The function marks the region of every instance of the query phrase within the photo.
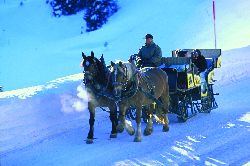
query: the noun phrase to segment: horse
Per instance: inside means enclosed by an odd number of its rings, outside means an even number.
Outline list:
[[[106,66],[104,61],[103,54],[100,59],[101,60],[97,59],[94,55],[94,52],[91,52],[91,56],[86,56],[83,52],[82,55],[83,59],[81,63],[81,65],[84,69],[84,81],[88,96],[89,96],[88,107],[90,115],[89,122],[90,127],[87,138],[86,143],[89,144],[93,143],[94,135],[94,133],[95,111],[96,107],[108,107],[110,111],[110,119],[112,123],[112,130],[110,136],[110,138],[116,138],[117,136],[117,129],[116,129],[118,121],[117,120],[117,107],[111,95],[110,95],[112,92],[112,88],[110,80],[110,71]]]
[[[163,131],[166,132],[169,130],[169,123],[167,115],[168,111],[169,103],[169,96],[168,77],[166,73],[162,69],[158,68],[147,68],[147,70],[143,72],[138,70],[134,62],[133,61],[127,62],[120,62],[118,63],[111,62],[112,69],[111,70],[111,77],[113,84],[113,92],[115,100],[119,102],[119,123],[117,127],[117,132],[123,132],[124,128],[125,128],[131,136],[135,132],[133,128],[125,124],[125,114],[127,109],[132,105],[136,110],[136,119],[137,127],[134,142],[141,142],[141,117],[142,111],[142,107],[145,107],[148,115],[147,125],[144,131],[144,135],[150,135],[153,130],[153,123],[152,119],[153,113],[152,103],[157,103],[157,105],[160,109],[158,111],[159,118],[155,118],[163,124]]]

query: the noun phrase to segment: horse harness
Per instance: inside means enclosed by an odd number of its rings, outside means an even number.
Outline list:
[[[122,91],[124,92],[122,96],[117,100],[120,101],[124,99],[127,99],[132,97],[139,91],[141,92],[149,98],[153,100],[155,103],[161,107],[163,107],[163,106],[162,102],[155,98],[154,95],[154,91],[155,87],[151,84],[149,82],[149,77],[146,75],[144,75],[138,70],[133,74],[132,79],[131,86],[127,87],[129,81],[128,79],[127,68],[126,65],[123,69],[125,73],[124,77],[126,77],[126,82],[124,83],[119,83],[115,81],[113,84],[113,85],[117,85],[117,84],[125,87],[126,88]],[[150,92],[145,91],[144,89],[140,84],[143,80],[146,84],[146,86],[149,91]]]
[[[105,76],[108,78],[107,85],[104,85],[104,86],[97,82],[95,81],[97,80],[93,78],[95,78],[99,75],[98,74],[97,70],[92,71],[94,72],[86,71],[82,72],[84,73],[84,77],[83,82],[88,89],[90,89],[91,92],[94,93],[97,99],[101,97],[106,97],[113,100],[112,94],[111,96],[109,93],[107,93],[108,85],[110,82],[110,73],[104,73],[108,76]],[[96,70],[97,68],[98,70],[98,66],[94,63],[93,64]],[[88,64],[89,62],[88,63],[86,61],[86,66],[90,65]],[[89,76],[93,79],[88,79],[88,77]],[[94,62],[96,61],[94,59]]]
[[[139,76],[139,71],[137,71],[131,76],[132,80],[132,81],[129,80],[128,77],[128,70],[126,66],[122,67],[122,68],[124,71],[125,75],[123,76],[125,80],[126,79],[125,83],[119,82],[117,82],[116,77],[115,75],[115,83],[114,81],[112,85],[115,86],[116,86],[116,85],[124,87],[124,89],[122,89],[123,94],[119,99],[115,98],[115,101],[119,102],[120,101],[124,99],[127,99],[132,97],[136,94],[138,90],[139,80],[137,77]],[[116,70],[115,74],[116,76],[117,75],[117,71]],[[130,81],[131,83],[129,84]]]

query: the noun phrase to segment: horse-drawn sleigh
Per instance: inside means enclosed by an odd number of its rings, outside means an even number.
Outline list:
[[[172,51],[172,57],[166,57],[162,58],[162,65],[159,67],[166,72],[168,76],[170,103],[169,112],[172,113],[177,114],[178,119],[183,122],[195,115],[199,112],[202,113],[209,113],[213,109],[217,108],[218,106],[214,96],[220,94],[214,93],[213,88],[214,82],[217,80],[214,80],[214,68],[221,68],[221,58],[220,60],[221,53],[221,49],[201,49],[200,51],[205,58],[207,63],[206,78],[207,86],[207,90],[204,94],[201,90],[201,79],[196,66],[193,64],[191,56],[185,57],[177,57],[176,51]],[[133,108],[128,113],[128,117],[134,119]],[[188,53],[190,56],[193,49],[185,49]],[[146,118],[143,119],[146,120]]]
[[[208,87],[206,92],[201,92],[200,79],[195,67],[191,60],[191,57],[176,57],[175,52],[172,52],[172,57],[162,58],[162,66],[155,68],[145,68],[139,71],[136,67],[135,62],[131,57],[129,62],[121,62],[115,63],[111,62],[111,65],[107,67],[102,56],[100,60],[95,57],[92,51],[90,57],[82,54],[83,58],[82,65],[84,68],[84,80],[85,86],[90,97],[88,104],[90,115],[89,123],[90,127],[89,133],[87,139],[87,143],[92,143],[93,141],[95,114],[95,107],[109,107],[110,111],[110,119],[112,123],[112,129],[110,137],[115,138],[118,132],[122,132],[125,128],[131,136],[135,133],[135,137],[134,141],[141,142],[141,117],[147,124],[143,135],[150,135],[153,130],[153,115],[157,121],[163,124],[163,132],[169,131],[169,123],[167,114],[172,113],[177,114],[178,119],[185,121],[198,112],[209,112],[218,106],[214,97],[213,86],[213,81],[214,69],[220,67],[220,61],[221,49],[205,49],[201,51],[206,58],[208,66],[207,71],[207,77]],[[131,125],[126,124],[125,117],[126,116],[136,120],[137,126],[136,132]],[[180,65],[184,66],[184,70],[177,70]],[[117,113],[119,113],[119,121],[117,118]],[[173,68],[173,65],[178,66]]]
[[[207,64],[206,77],[207,87],[207,91],[203,92],[201,90],[201,79],[196,67],[192,62],[191,57],[176,57],[175,51],[172,51],[172,57],[163,58],[164,67],[161,68],[168,74],[171,104],[170,107],[170,112],[178,115],[178,119],[185,122],[189,118],[193,116],[198,112],[209,113],[213,109],[217,108],[218,106],[215,100],[215,95],[218,95],[218,93],[214,93],[213,88],[214,82],[217,80],[214,80],[214,68],[221,68],[221,62],[220,58],[221,54],[221,49],[200,49],[201,53],[206,59]],[[178,65],[185,66],[185,70],[179,70]],[[191,53],[192,49],[189,49],[187,51]],[[172,67],[173,65],[178,67]]]

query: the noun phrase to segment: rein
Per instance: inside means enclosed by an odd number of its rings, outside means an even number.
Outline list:
[[[106,87],[104,91],[103,88],[100,88],[100,90],[96,89],[94,84],[86,84],[85,82],[86,87],[90,89],[97,97],[104,96],[102,97],[106,97],[112,100],[114,100],[114,98],[112,94],[108,93]]]
[[[128,99],[132,97],[138,92],[139,86],[139,76],[141,75],[139,71],[138,70],[132,75],[130,80],[128,78],[128,71],[126,66],[124,67],[123,67],[125,75],[124,74],[124,78],[127,80],[123,83],[121,82],[116,82],[116,78],[115,81],[112,85],[114,86],[116,85],[121,86],[126,88],[122,89],[123,92],[127,94],[122,95],[117,99],[116,100],[116,101],[120,101],[126,99]],[[131,84],[131,86],[129,87],[127,86],[131,80]]]
[[[108,74],[108,80],[106,85],[103,85],[97,81],[98,79],[96,78],[100,77],[102,72],[99,69],[99,68],[96,63],[96,59],[93,64],[95,69],[97,69],[92,72],[88,71],[84,71],[84,76],[83,82],[86,86],[88,88],[98,97],[102,96],[105,97],[110,98],[108,99],[114,100],[114,99],[113,95],[107,92],[110,81],[111,74],[109,73],[107,73],[104,75]],[[89,75],[93,78],[92,79],[88,79],[85,75]],[[96,88],[98,86],[101,88]]]
[[[164,108],[163,104],[162,103],[159,99],[155,98],[152,92],[153,90],[153,89],[152,85],[149,85],[149,80],[145,78],[147,77],[145,76],[143,76],[141,72],[138,70],[136,70],[136,71],[131,78],[131,87],[126,87],[126,86],[130,80],[127,77],[127,71],[126,73],[126,81],[127,82],[123,83],[114,82],[113,85],[120,85],[125,86],[125,89],[122,91],[125,91],[125,93],[128,88],[130,89],[127,94],[121,95],[121,97],[117,100],[120,101],[126,99],[128,99],[134,96],[137,92],[141,92],[150,99],[152,100],[158,105],[163,108]],[[144,81],[146,85],[149,92],[144,90],[141,85]],[[124,70],[126,71],[128,70]]]

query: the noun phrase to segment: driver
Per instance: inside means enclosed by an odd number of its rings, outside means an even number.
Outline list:
[[[162,54],[161,48],[156,44],[155,44],[153,40],[153,36],[151,34],[147,34],[145,37],[146,43],[145,41],[145,45],[141,47],[138,54],[137,55],[137,66],[138,68],[147,67],[156,67],[160,66],[161,62]]]

